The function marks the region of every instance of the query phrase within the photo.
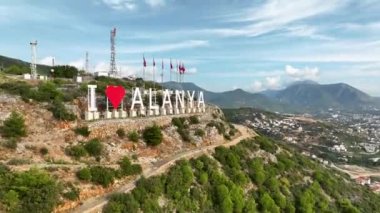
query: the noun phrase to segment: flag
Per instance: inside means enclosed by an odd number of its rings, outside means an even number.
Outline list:
[[[170,68],[172,71],[173,67],[172,60],[170,58]]]
[[[162,70],[164,70],[164,63],[162,58]]]
[[[144,54],[143,56],[143,66],[146,67],[147,65]]]
[[[185,72],[185,68],[183,63],[180,63],[180,69],[179,67],[180,74],[183,74]]]
[[[153,65],[155,68],[155,61],[153,57]]]

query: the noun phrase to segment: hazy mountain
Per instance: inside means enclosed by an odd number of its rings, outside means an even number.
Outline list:
[[[291,85],[283,90],[280,90],[266,97],[284,104],[288,104],[306,111],[316,111],[329,109],[329,108],[345,110],[363,110],[379,106],[376,99],[357,89],[347,84],[342,83],[323,85],[308,82],[306,83],[301,82],[296,84]]]
[[[342,83],[334,84],[322,85],[312,81],[302,81],[293,83],[283,90],[271,90],[258,93],[250,93],[240,89],[218,93],[205,90],[192,83],[185,83],[169,82],[163,83],[163,86],[172,89],[182,89],[189,90],[204,91],[205,100],[210,103],[215,104],[223,108],[229,108],[252,107],[273,111],[284,112],[314,112],[323,110],[327,110],[331,108],[341,110],[349,110],[353,111],[380,108],[380,99],[372,97],[361,91],[347,84]]]
[[[252,107],[259,108],[268,110],[273,111],[277,111],[281,112],[290,111],[291,107],[285,104],[279,103],[278,101],[274,101],[262,94],[254,93],[250,93],[240,89],[229,91],[217,93],[208,91],[192,83],[165,82],[162,85],[167,88],[174,89],[179,89],[200,91],[204,92],[205,101],[219,106],[223,108],[229,108]]]
[[[23,67],[30,67],[30,63],[21,60],[8,57],[0,55],[0,71],[9,67],[12,65],[15,65]],[[44,65],[38,64],[37,66],[37,70],[39,74],[45,74],[50,72],[51,66]]]

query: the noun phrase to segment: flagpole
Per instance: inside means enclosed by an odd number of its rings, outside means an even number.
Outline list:
[[[155,90],[155,62],[153,57],[153,86]]]
[[[176,75],[177,83],[179,83],[179,70],[178,59],[177,62],[177,70]]]
[[[161,79],[161,83],[163,83],[164,73],[164,64],[162,59],[162,66]]]
[[[170,83],[172,80],[172,61],[170,58]]]
[[[143,88],[145,91],[145,74],[146,62],[144,54],[143,55],[143,78],[142,76],[143,82]]]

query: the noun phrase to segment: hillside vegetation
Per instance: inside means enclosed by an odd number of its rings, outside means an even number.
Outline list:
[[[282,145],[281,146],[271,139],[263,136],[243,141],[239,144],[230,148],[218,147],[212,157],[204,155],[195,159],[178,161],[166,174],[149,178],[142,178],[137,182],[137,186],[130,194],[114,194],[108,204],[103,211],[107,213],[124,212],[227,212],[374,212],[379,212],[380,197],[369,190],[352,182],[348,177],[324,167]]]

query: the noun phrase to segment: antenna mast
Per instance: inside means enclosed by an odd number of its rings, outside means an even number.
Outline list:
[[[37,79],[37,50],[36,52],[37,45],[37,41],[33,42],[30,42],[31,48],[31,62],[30,66],[31,70],[31,75],[32,79]]]
[[[88,73],[89,73],[89,54],[87,50],[86,52],[85,67],[85,72]]]
[[[111,77],[115,77],[117,76],[116,59],[115,42],[116,32],[116,28],[113,28],[111,31],[110,35],[111,49],[110,69],[109,74]]]

